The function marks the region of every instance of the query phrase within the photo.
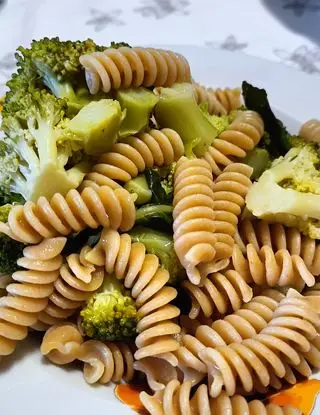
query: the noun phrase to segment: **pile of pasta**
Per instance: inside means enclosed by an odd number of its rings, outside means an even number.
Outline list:
[[[172,129],[152,129],[116,142],[109,153],[102,154],[79,188],[71,190],[65,195],[56,194],[49,200],[42,196],[36,201],[14,206],[1,230],[11,237],[27,244],[18,262],[19,268],[6,283],[6,294],[0,298],[0,356],[8,356],[31,330],[45,331],[40,350],[43,355],[56,365],[65,365],[75,361],[83,361],[83,374],[87,383],[132,382],[137,371],[144,376],[152,393],[141,392],[141,401],[151,415],[196,414],[302,414],[297,408],[283,407],[252,399],[257,393],[266,395],[312,374],[313,369],[320,368],[319,303],[320,245],[295,229],[253,218],[241,220],[247,192],[251,185],[252,168],[240,161],[259,143],[264,131],[263,120],[257,112],[241,109],[240,89],[210,89],[194,83],[194,95],[197,103],[206,103],[210,114],[223,115],[238,109],[233,122],[215,139],[203,158],[186,158],[182,137]],[[125,183],[152,166],[164,166],[176,162],[174,177],[173,230],[174,249],[186,272],[186,278],[179,287],[168,286],[169,271],[162,266],[156,255],[147,253],[145,248],[132,240],[128,232],[135,224],[135,195],[124,189]],[[172,52],[150,49],[121,47],[84,56],[79,60],[85,69],[90,93],[105,92],[122,87],[169,87],[177,82],[192,82],[190,67],[185,58]],[[79,310],[109,275],[115,275],[131,293],[138,307],[137,337],[131,342],[105,342],[86,338],[77,322]],[[84,245],[79,252],[65,255],[64,250],[68,237],[87,228],[99,229],[103,229],[96,246]],[[190,309],[186,315],[173,302],[180,291],[190,297]],[[309,122],[301,130],[305,136],[319,134],[319,125]]]

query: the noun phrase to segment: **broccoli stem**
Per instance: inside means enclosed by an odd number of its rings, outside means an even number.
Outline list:
[[[125,189],[131,193],[133,193],[137,195],[137,199],[135,200],[135,204],[140,205],[147,203],[151,200],[152,196],[152,192],[149,188],[147,181],[144,175],[142,174],[132,179],[125,184]]]
[[[193,89],[191,84],[176,84],[170,88],[159,88],[160,94],[160,99],[155,108],[155,117],[161,128],[165,127],[172,128],[180,134],[185,146],[185,153],[189,158],[195,155],[199,157],[203,156],[217,135],[217,131],[209,121],[198,106],[194,97]]]

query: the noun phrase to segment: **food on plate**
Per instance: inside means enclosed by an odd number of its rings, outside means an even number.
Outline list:
[[[0,152],[0,358],[13,354],[17,343],[25,339],[30,329],[43,333],[39,352],[55,365],[67,365],[82,361],[84,378],[88,384],[134,383],[138,375],[149,389],[140,393],[141,402],[150,415],[172,415],[177,413],[236,414],[301,414],[297,408],[262,402],[262,397],[310,376],[320,365],[319,285],[320,265],[319,234],[320,120],[307,121],[296,136],[290,134],[271,108],[266,91],[243,81],[241,88],[211,88],[195,83],[188,60],[173,51],[136,47],[123,43],[112,43],[108,46],[97,45],[92,41],[66,41],[44,38],[17,50],[17,71],[8,82],[8,91],[3,102]]]

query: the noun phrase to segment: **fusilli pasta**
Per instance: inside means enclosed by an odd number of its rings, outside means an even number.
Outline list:
[[[301,137],[306,141],[320,143],[320,120],[315,119],[311,119],[306,122],[302,125],[300,130],[299,133],[300,137]]]
[[[238,310],[244,302],[250,301],[252,297],[252,289],[245,281],[241,274],[233,270],[228,270],[211,274],[203,280],[203,287],[196,286],[188,281],[183,281],[182,286],[191,297],[192,304],[189,316],[192,319],[197,318],[201,311],[205,317],[210,317],[215,311],[219,314],[226,314],[228,310]]]
[[[231,111],[237,109],[241,106],[241,93],[240,89],[236,88],[232,89],[228,88],[215,90],[211,88],[207,88],[201,85],[194,83],[194,93],[196,100],[198,104],[204,103],[207,104],[209,114],[222,115],[226,115]]]
[[[37,322],[39,313],[47,306],[48,298],[52,293],[54,288],[54,283],[59,275],[59,269],[62,263],[62,259],[61,252],[64,247],[67,239],[63,237],[56,237],[58,238],[47,239],[35,246],[26,247],[23,251],[24,256],[17,261],[17,265],[26,269],[17,271],[12,274],[13,282],[6,287],[7,295],[0,298],[0,356],[8,355],[14,352],[17,342],[24,339],[28,333],[28,327],[33,326]]]
[[[62,324],[53,326],[48,329],[43,337],[40,349],[41,353],[49,360],[53,363],[59,365],[63,365],[68,364],[74,361],[78,358],[81,344],[83,343],[83,338],[76,326],[70,323],[62,323]]]
[[[168,165],[177,160],[184,154],[184,145],[178,133],[171,129],[166,128],[161,130],[152,129],[148,132],[139,134],[138,136],[132,136],[125,139],[114,144],[110,152],[103,154],[100,158],[97,164],[92,167],[91,172],[86,175],[81,187],[90,186],[98,186],[107,185],[113,189],[122,188],[118,182],[126,182],[135,177],[146,169],[155,166],[159,166]]]
[[[214,235],[215,228],[214,224],[215,216],[214,208],[212,174],[210,167],[204,160],[194,159],[189,160],[184,156],[178,161],[174,177],[173,222],[174,240],[174,245],[175,251],[181,263],[186,270],[188,277],[193,284],[199,284],[201,280],[200,265],[205,264],[212,263],[215,257],[215,249],[216,239]]]
[[[158,256],[151,254],[147,254],[144,245],[140,243],[132,243],[129,234],[120,234],[116,231],[109,229],[104,229],[96,247],[85,256],[88,261],[99,266],[104,265],[107,273],[114,273],[118,279],[124,280],[124,286],[131,290],[132,297],[136,299],[138,310],[139,321],[137,327],[138,335],[136,339],[137,350],[135,354],[135,359],[139,360],[146,357],[172,352],[178,349],[180,343],[173,337],[180,332],[180,327],[172,320],[179,316],[181,310],[169,303],[177,296],[176,288],[165,286],[169,279],[168,271],[160,267]]]
[[[172,380],[163,391],[157,392],[152,396],[144,392],[140,392],[140,399],[144,406],[151,415],[189,415],[193,414],[210,415],[224,415],[228,414],[245,415],[302,415],[302,411],[289,406],[281,407],[274,404],[265,404],[259,400],[254,400],[248,403],[244,397],[237,395],[230,398],[223,391],[218,398],[211,398],[208,393],[208,387],[204,384],[200,385],[191,398],[191,390],[192,386],[191,382],[184,382],[181,384],[176,380]]]
[[[81,56],[79,61],[85,70],[87,84],[91,94],[95,94],[102,90],[106,93],[113,89],[144,86],[148,87],[153,86],[170,86],[177,82],[191,82],[191,77],[189,63],[182,55],[169,51],[159,49],[136,47],[121,47],[117,49],[113,48],[109,48],[101,52],[96,52]]]
[[[299,353],[310,351],[311,347],[310,341],[318,335],[319,319],[317,314],[304,299],[286,297],[280,303],[276,310],[272,319],[260,333],[250,339],[246,339],[239,343],[232,343],[226,346],[219,346],[215,348],[207,348],[200,352],[200,358],[207,363],[210,383],[209,388],[211,397],[217,397],[224,389],[229,397],[235,394],[237,383],[246,392],[254,391],[256,378],[265,388],[272,383],[270,373],[279,378],[284,378],[288,366],[298,366],[301,362],[301,357]]]
[[[23,205],[15,205],[10,211],[7,224],[0,222],[0,231],[14,239],[29,244],[39,243],[44,238],[50,238],[59,235],[68,235],[72,232],[78,232],[87,227],[95,229],[101,225],[105,227],[119,228],[123,231],[127,231],[133,227],[135,219],[135,214],[134,197],[129,192],[122,188],[114,190],[106,185],[95,189],[89,187],[85,189],[80,193],[74,189],[70,190],[65,197],[58,193],[49,200],[43,196],[39,198],[37,202],[28,201]]]
[[[54,292],[50,295],[48,305],[39,315],[39,322],[41,322],[43,327],[54,325],[59,323],[74,314],[96,290],[98,290],[102,284],[104,279],[104,271],[102,267],[97,268],[85,260],[85,256],[90,250],[89,246],[84,246],[79,254],[70,254],[60,268],[59,273],[59,277],[54,283]]]
[[[215,139],[213,143],[206,153],[203,158],[210,164],[214,175],[218,176],[224,168],[233,162],[235,158],[242,158],[246,156],[247,152],[253,149],[259,142],[264,132],[264,124],[262,119],[258,113],[245,110],[247,111],[240,111],[235,119],[226,130],[221,133],[219,137]]]
[[[215,216],[214,225],[214,233],[216,240],[214,247],[216,252],[215,259],[229,259],[232,254],[234,242],[234,236],[236,232],[238,222],[238,218],[245,203],[245,197],[252,183],[250,179],[252,172],[252,168],[244,164],[236,163],[232,163],[226,167],[216,180],[213,187],[213,192],[214,198],[213,207]]]

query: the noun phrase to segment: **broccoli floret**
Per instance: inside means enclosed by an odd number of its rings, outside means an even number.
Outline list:
[[[140,87],[141,88],[133,88],[118,90],[116,93],[115,97],[120,103],[121,107],[125,112],[125,116],[120,126],[119,135],[122,137],[130,136],[142,131],[149,126],[150,114],[158,101],[158,97],[150,91],[148,89]]]
[[[260,148],[257,147],[247,153],[246,157],[242,159],[242,163],[244,163],[252,167],[253,168],[253,172],[251,176],[252,179],[257,180],[266,169],[270,167],[271,162],[269,153],[266,149]]]
[[[312,238],[320,239],[320,212],[319,208],[320,202],[320,150],[318,145],[314,143],[307,144],[297,139],[293,142],[295,146],[283,157],[278,158],[272,163],[271,168],[265,171],[259,179],[250,189],[247,195],[247,208],[257,217],[266,219],[271,222],[281,222],[288,226],[294,226],[304,233]]]
[[[93,99],[88,90],[85,83],[84,71],[79,61],[81,55],[86,54],[105,49],[105,47],[96,45],[90,38],[84,41],[62,41],[57,37],[52,39],[46,38],[33,41],[30,48],[19,47],[16,54],[18,66],[24,71],[26,67],[34,71],[36,77],[41,79],[36,82],[41,82],[58,98],[65,98],[70,108],[75,112],[88,103]]]
[[[10,274],[20,268],[17,264],[18,259],[23,256],[23,250],[25,245],[8,237],[7,235],[0,233],[0,280],[2,275]],[[5,223],[7,221],[9,213],[12,207],[9,203],[0,207],[0,221]]]
[[[112,341],[127,340],[135,337],[136,333],[136,326],[138,321],[137,308],[134,301],[129,294],[124,289],[120,281],[113,276],[107,275],[100,291],[91,296],[86,306],[80,313],[82,320],[81,324],[85,334],[89,337],[105,341]]]
[[[129,232],[132,241],[144,244],[147,252],[151,254],[155,254],[159,259],[162,267],[168,270],[170,278],[167,284],[177,286],[185,277],[185,272],[175,253],[173,239],[171,235],[142,226],[138,226]]]
[[[136,194],[137,198],[136,197],[135,204],[137,205],[141,205],[147,203],[151,200],[152,196],[152,193],[149,187],[146,179],[144,175],[142,174],[132,179],[125,184],[125,189],[131,193],[132,193]]]
[[[221,116],[214,115],[210,115],[208,111],[208,107],[207,103],[203,102],[199,106],[205,116],[217,131],[217,135],[219,136],[223,131],[225,131],[232,121],[232,120],[234,113],[237,113],[237,111],[233,111],[233,112],[232,116],[227,115]]]
[[[192,84],[184,84],[176,84],[170,88],[157,88],[161,98],[155,108],[155,117],[157,122],[161,128],[166,127],[171,128],[179,133],[184,143],[185,149],[185,154],[189,157],[195,156],[202,157],[217,136],[217,131],[203,113],[197,104],[194,95]]]

